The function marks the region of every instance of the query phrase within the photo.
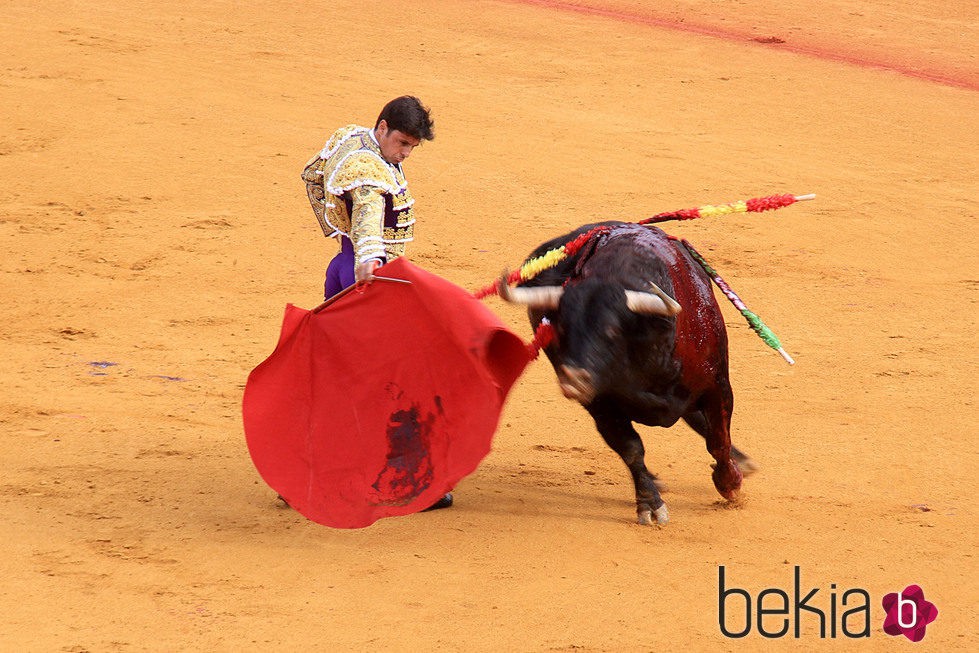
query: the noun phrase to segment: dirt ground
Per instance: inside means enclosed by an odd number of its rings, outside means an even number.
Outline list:
[[[977,651],[976,384],[979,7],[942,0],[680,1],[577,0],[199,3],[77,1],[59,5],[7,0],[0,30],[0,305],[6,360],[0,371],[1,524],[0,648],[7,651],[444,651],[861,650]],[[320,301],[323,269],[336,247],[318,231],[299,180],[302,165],[337,125],[372,122],[384,101],[409,91],[434,108],[437,135],[405,164],[420,216],[409,258],[465,288],[478,288],[540,243],[583,223],[604,219],[638,220],[658,212],[785,192],[819,197],[781,210],[665,225],[668,232],[690,239],[776,332],[798,363],[791,368],[754,335],[726,301],[735,394],[734,437],[763,467],[744,484],[744,505],[728,508],[712,488],[704,443],[685,426],[643,430],[649,464],[668,482],[672,522],[665,528],[637,526],[626,468],[601,440],[583,409],[562,399],[546,361],[533,362],[510,396],[491,454],[457,489],[455,507],[342,532],[318,525],[281,506],[254,470],[245,447],[239,407],[247,373],[272,351],[286,302],[311,307]],[[829,615],[834,597],[857,587],[871,596],[870,638],[820,637],[818,618],[803,612],[800,637],[727,639],[719,629],[718,571],[723,564],[730,587],[792,591],[796,566],[812,604]],[[883,596],[917,583],[940,612],[919,645],[883,633]],[[521,311],[489,299],[488,305],[526,339],[530,334]]]

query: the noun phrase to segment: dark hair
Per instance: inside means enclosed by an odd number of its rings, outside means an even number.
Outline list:
[[[433,130],[434,122],[430,116],[430,110],[422,105],[419,99],[413,96],[401,96],[387,103],[381,111],[375,124],[376,129],[381,120],[385,121],[389,129],[400,131],[419,140],[434,140],[434,134]]]

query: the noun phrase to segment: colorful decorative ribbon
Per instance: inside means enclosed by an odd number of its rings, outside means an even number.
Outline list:
[[[749,199],[720,205],[707,205],[695,208],[657,214],[637,223],[643,225],[675,220],[685,220],[744,212],[760,212],[782,208],[800,201],[816,199],[814,194],[803,195],[782,194]],[[543,271],[574,255],[593,238],[609,231],[610,226],[599,226],[581,234],[567,243],[526,262],[520,269],[509,274],[506,284],[511,285],[534,278]],[[777,351],[791,365],[794,361],[782,347],[778,338],[755,313],[749,310],[737,294],[686,240],[680,240],[691,255],[711,277],[713,282],[742,314],[752,328],[764,342]],[[530,346],[533,352],[537,352],[553,339],[553,327],[542,322],[538,329]],[[492,283],[474,292],[473,297],[480,299],[498,293],[497,284]]]
[[[507,279],[508,286],[516,283],[534,278],[543,271],[554,267],[562,261],[575,254],[594,237],[610,231],[610,226],[599,226],[581,234],[564,245],[546,252],[542,255],[528,261],[520,268],[509,275]],[[486,286],[474,292],[473,296],[478,299],[497,293],[497,288],[495,283]]]
[[[682,244],[707,273],[721,291],[743,315],[752,329],[758,334],[765,343],[777,351],[791,365],[795,362],[791,357],[782,347],[778,338],[757,315],[748,309],[741,299],[724,280],[693,247],[687,240],[681,239]]]
[[[555,332],[553,326],[547,318],[543,318],[536,329],[532,340],[527,347],[534,359],[538,358],[540,350],[547,347],[553,340],[555,336]]]
[[[750,199],[721,205],[707,205],[695,208],[657,214],[649,218],[639,221],[639,224],[650,224],[675,220],[686,220],[707,217],[714,217],[733,213],[746,212],[760,212],[782,208],[798,201],[810,200],[815,198],[814,194],[798,196],[789,194],[783,194]]]

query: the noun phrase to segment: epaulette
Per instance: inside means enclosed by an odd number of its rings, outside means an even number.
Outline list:
[[[321,151],[319,156],[323,159],[327,159],[334,155],[347,140],[354,136],[358,136],[369,131],[369,128],[364,127],[354,124],[350,124],[336,130],[330,137]]]
[[[393,170],[379,155],[368,149],[356,149],[346,154],[332,167],[328,161],[327,168],[333,168],[328,178],[324,180],[324,186],[327,192],[338,196],[349,190],[362,186],[374,186],[389,194],[394,195],[404,190],[407,185],[398,182]]]

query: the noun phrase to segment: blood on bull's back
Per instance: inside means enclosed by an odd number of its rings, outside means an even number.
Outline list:
[[[703,391],[708,385],[727,381],[728,365],[728,341],[722,313],[714,295],[710,279],[699,264],[692,258],[682,243],[663,234],[662,244],[657,246],[657,252],[667,262],[675,299],[683,309],[676,317],[675,357],[684,362],[682,373],[683,383],[696,392]],[[706,351],[712,355],[703,355]]]

